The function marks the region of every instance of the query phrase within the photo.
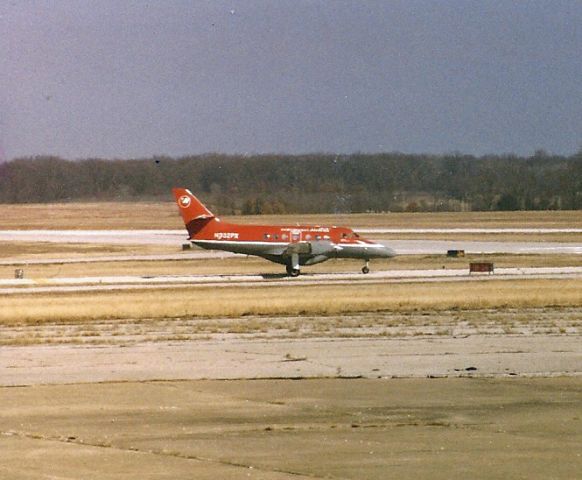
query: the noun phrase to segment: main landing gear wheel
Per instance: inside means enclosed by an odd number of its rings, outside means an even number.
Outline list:
[[[298,277],[300,274],[300,270],[291,266],[287,265],[286,268],[287,274],[292,277]]]

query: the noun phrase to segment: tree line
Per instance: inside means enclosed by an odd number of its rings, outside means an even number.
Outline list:
[[[74,161],[48,156],[15,159],[0,165],[0,203],[34,203],[106,200],[169,200],[172,186],[188,187],[221,214],[238,214],[415,211],[457,211],[582,209],[582,152],[569,157],[550,155],[541,151],[530,157],[519,157],[514,155],[477,157],[459,154],[441,155],[418,155],[395,153],[335,155],[325,154],[297,155],[255,155],[251,156],[210,154],[174,158],[160,157],[126,160],[88,159]]]

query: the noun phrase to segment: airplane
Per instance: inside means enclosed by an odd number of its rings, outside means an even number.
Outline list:
[[[172,191],[192,243],[204,249],[219,250],[261,257],[272,262],[285,265],[287,274],[292,277],[299,276],[301,266],[315,265],[333,258],[348,258],[363,259],[365,264],[361,271],[365,274],[369,273],[369,261],[373,258],[390,258],[395,256],[395,252],[386,246],[363,238],[352,230],[345,227],[270,225],[266,226],[234,224],[223,222],[207,209],[188,189],[175,187]]]

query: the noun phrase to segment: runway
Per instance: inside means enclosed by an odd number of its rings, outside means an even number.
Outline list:
[[[42,242],[76,244],[148,245],[166,245],[179,247],[188,241],[185,231],[181,230],[0,230],[0,241],[11,242]],[[441,254],[451,249],[463,250],[467,253],[482,254],[505,253],[530,254],[582,254],[582,242],[546,242],[522,241],[516,242],[498,241],[424,240],[380,240],[400,255],[413,254]],[[513,232],[517,229],[438,229],[440,233],[461,233],[466,230],[478,231],[482,233],[496,233]],[[393,229],[360,229],[361,233],[397,232]],[[407,229],[406,233],[426,233],[430,229]],[[557,233],[562,232],[566,229],[543,229],[545,233]],[[539,229],[526,229],[531,233],[536,233]],[[581,229],[567,229],[576,232]]]
[[[127,245],[138,245],[142,244],[159,245],[174,245],[178,246],[187,241],[187,234],[185,230],[179,230],[0,230],[0,241],[29,242],[72,243],[85,243]]]
[[[447,250],[463,250],[467,253],[474,254],[582,254],[582,243],[540,242],[463,241],[427,240],[382,240],[381,242],[391,247],[398,255],[415,254],[442,254],[447,252]]]
[[[0,294],[5,295],[79,292],[170,288],[219,287],[230,287],[234,286],[249,287],[328,285],[344,284],[357,282],[363,284],[380,283],[432,282],[443,281],[452,282],[546,278],[582,278],[582,267],[546,267],[542,268],[497,268],[494,274],[469,274],[466,269],[403,270],[379,271],[364,275],[360,273],[344,273],[304,274],[296,278],[287,277],[283,274],[271,274],[261,275],[251,274],[229,275],[137,275],[104,276],[36,279],[0,279]]]

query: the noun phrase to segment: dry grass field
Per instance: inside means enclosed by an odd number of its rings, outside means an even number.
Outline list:
[[[557,228],[582,227],[582,211],[517,211],[515,212],[488,212],[396,213],[369,214],[305,215],[273,215],[237,217],[229,218],[234,221],[240,217],[244,223],[262,224],[267,223],[292,223],[296,222],[344,225],[365,228],[516,228]]]
[[[496,280],[459,283],[357,284],[310,286],[302,285],[250,287],[240,286],[184,288],[171,287],[158,289],[154,292],[146,290],[119,292],[40,294],[25,294],[0,297],[0,321],[4,324],[40,324],[48,322],[73,321],[83,322],[108,319],[145,319],[204,317],[241,317],[255,315],[334,315],[361,312],[392,312],[488,309],[547,307],[582,307],[582,279],[555,280],[543,279],[539,280]]]
[[[0,241],[0,260],[7,259],[35,259],[68,258],[92,256],[129,255],[144,255],[167,254],[174,254],[180,251],[175,246],[161,245],[150,245],[146,244],[136,245],[116,244],[64,243],[42,242],[20,242]]]
[[[382,227],[391,228],[510,228],[557,228],[582,227],[582,211],[529,211],[525,212],[458,212],[436,213],[409,213],[314,215],[275,215],[223,217],[226,221],[251,224],[292,224],[299,223],[308,224],[343,225],[364,228]],[[12,205],[0,204],[0,230],[19,229],[177,229],[184,228],[174,202],[165,202],[106,202],[88,203]]]
[[[297,339],[303,347],[309,339],[331,341],[335,340],[378,339],[410,341],[458,339],[482,336],[495,340],[493,344],[499,344],[508,336],[513,336],[515,344],[519,346],[519,338],[542,337],[558,338],[577,337],[582,334],[582,307],[543,307],[539,308],[503,309],[390,311],[331,315],[319,315],[245,316],[236,318],[214,317],[201,317],[97,320],[82,322],[76,320],[26,324],[21,323],[7,324],[0,323],[0,346],[68,345],[79,346],[128,347],[146,344],[187,344],[230,341],[234,343],[248,341],[287,342],[289,350]],[[289,354],[285,359],[305,358],[305,354],[296,356]],[[420,356],[425,352],[418,347],[413,351]],[[428,344],[425,351],[436,353]],[[478,350],[480,356],[485,350]]]

